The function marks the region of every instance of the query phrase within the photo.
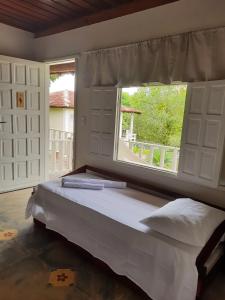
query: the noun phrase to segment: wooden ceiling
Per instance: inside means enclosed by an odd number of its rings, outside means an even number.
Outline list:
[[[36,37],[44,36],[92,24],[111,19],[143,10],[174,2],[180,0],[0,0],[0,23],[4,23],[9,25],[29,31],[34,33]]]

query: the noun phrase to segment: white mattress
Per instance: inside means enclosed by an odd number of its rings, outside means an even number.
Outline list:
[[[166,204],[167,200],[150,195],[130,188],[122,189],[112,189],[108,188],[100,191],[78,189],[62,188],[60,180],[46,182],[38,186],[37,192],[30,198],[27,208],[27,216],[32,216],[46,224],[46,227],[61,234],[69,240],[82,247],[96,257],[104,261],[118,274],[127,276],[138,285],[154,300],[194,300],[196,296],[198,274],[195,264],[196,259],[201,249],[177,241],[155,232],[140,222],[154,210]],[[81,174],[72,176],[93,178],[97,177],[89,174]]]

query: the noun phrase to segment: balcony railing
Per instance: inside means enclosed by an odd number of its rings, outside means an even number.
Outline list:
[[[62,131],[53,129],[50,129],[49,136],[49,177],[51,178],[60,176],[72,170],[73,160],[73,133],[71,132]]]
[[[123,129],[122,132],[121,140],[122,139],[125,141],[136,141],[136,137],[137,135],[133,133],[130,132],[130,130]]]
[[[129,142],[125,142],[127,146],[137,158],[139,163],[141,162],[145,165],[152,166],[161,169],[177,172],[179,159],[180,149],[181,148],[176,147],[168,146],[157,144],[148,143],[135,141],[127,141]]]

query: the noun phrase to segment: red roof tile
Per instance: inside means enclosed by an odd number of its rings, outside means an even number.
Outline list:
[[[50,93],[49,98],[50,103],[50,107],[68,108],[74,108],[74,91],[66,90],[62,90],[64,91],[59,91]]]

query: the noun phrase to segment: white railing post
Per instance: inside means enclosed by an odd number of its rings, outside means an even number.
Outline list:
[[[122,141],[126,143],[127,147],[128,145],[129,150],[133,152],[134,153],[134,146],[138,148],[138,153],[135,153],[135,154],[139,160],[141,160],[141,163],[152,166],[154,165],[154,158],[155,150],[159,150],[160,156],[159,168],[176,172],[177,170],[179,158],[179,151],[180,149],[176,147],[158,144],[154,144],[150,143],[134,141],[128,140],[130,141]],[[170,161],[168,163],[169,166],[165,166],[165,161],[166,155],[168,152],[172,153],[172,157]],[[145,149],[149,149],[149,153],[147,155],[143,153]]]
[[[176,148],[173,149],[172,165],[172,169],[173,171],[177,171],[178,159],[178,149]]]
[[[155,150],[154,146],[151,145],[149,149],[150,149],[149,161],[150,165],[153,165],[154,155],[154,148]]]
[[[161,148],[160,149],[160,167],[163,168],[164,168],[165,156],[165,154],[166,152],[164,147],[163,147]]]
[[[129,140],[128,142],[129,144],[129,148],[132,152],[133,150],[133,142]]]
[[[73,135],[71,132],[67,132],[53,129],[50,129],[50,133],[49,135],[50,139],[49,144],[49,174],[52,177],[56,176],[56,177],[64,174],[72,170],[73,147]]]
[[[68,139],[68,168],[71,168],[73,165],[73,141],[72,134]]]
[[[143,147],[144,149],[143,144],[139,144],[139,159],[142,159],[143,153]]]
[[[57,166],[56,165],[56,141],[55,142],[56,135],[55,137],[56,133],[55,131],[52,131],[51,137],[52,149],[52,154],[51,152],[52,158],[52,168],[51,172],[52,171],[51,173],[53,174],[55,171]]]
[[[58,154],[59,162],[59,171],[62,170],[64,170],[64,151],[63,142],[64,144],[63,137],[63,132],[60,132],[59,135],[59,156]]]

